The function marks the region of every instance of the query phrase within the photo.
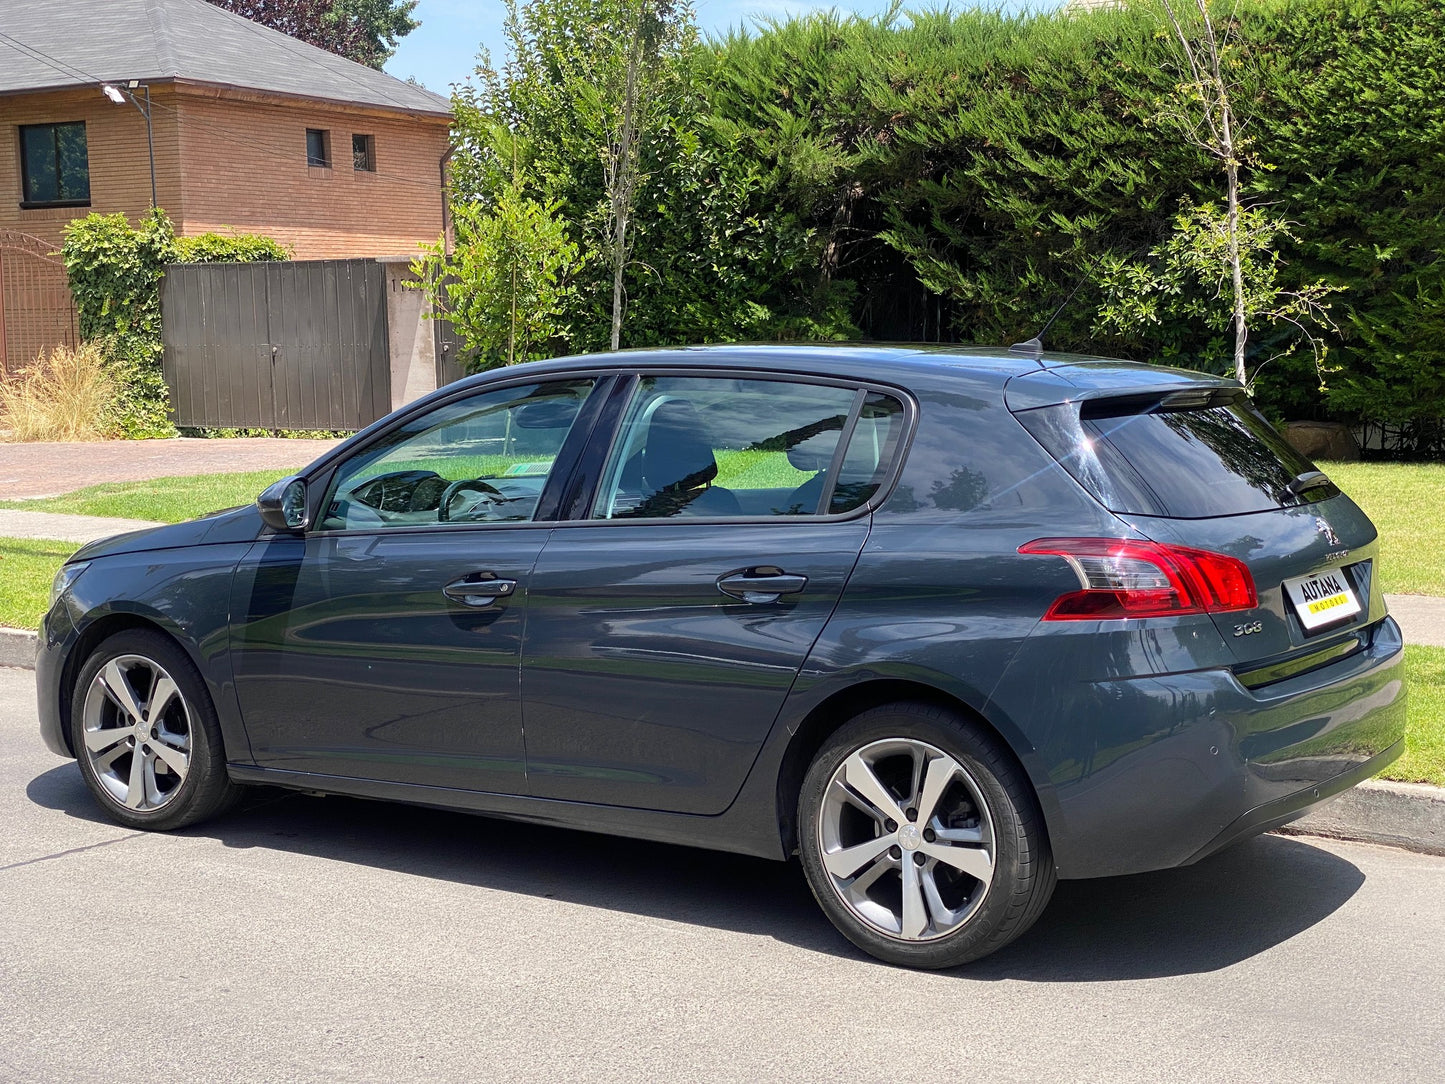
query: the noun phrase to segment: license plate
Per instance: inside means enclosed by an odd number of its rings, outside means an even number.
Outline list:
[[[1341,621],[1360,613],[1361,606],[1342,570],[1333,569],[1285,581],[1284,588],[1304,627],[1308,631]]]

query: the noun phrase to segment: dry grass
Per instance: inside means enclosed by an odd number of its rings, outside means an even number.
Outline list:
[[[92,343],[75,348],[57,347],[47,357],[41,356],[30,366],[0,382],[0,438],[15,441],[88,441],[102,439],[111,434],[107,414],[116,389],[106,368],[100,346]]]

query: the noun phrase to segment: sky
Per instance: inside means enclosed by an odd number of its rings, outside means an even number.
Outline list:
[[[384,70],[402,79],[413,78],[435,92],[448,94],[452,85],[466,79],[474,68],[479,49],[485,45],[499,62],[504,55],[502,25],[505,9],[504,0],[421,0],[414,14],[422,25],[403,40]],[[730,27],[750,25],[757,17],[778,16],[832,8],[872,15],[887,9],[887,0],[842,0],[838,3],[813,3],[806,0],[696,0],[698,23],[703,32],[722,32]],[[1060,6],[1063,0],[982,0],[988,7],[1000,6],[1008,10],[1047,9]],[[938,4],[924,2],[920,7],[943,6],[941,0]],[[964,0],[961,6],[973,6]]]

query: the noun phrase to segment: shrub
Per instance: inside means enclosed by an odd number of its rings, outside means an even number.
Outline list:
[[[295,252],[292,248],[264,235],[232,232],[228,233],[209,232],[193,236],[175,238],[172,262],[191,263],[248,262],[282,261],[292,258]]]
[[[111,436],[117,430],[113,413],[116,384],[98,343],[91,342],[76,348],[59,346],[6,381],[0,381],[0,430],[8,431],[8,438],[17,441],[91,441]]]

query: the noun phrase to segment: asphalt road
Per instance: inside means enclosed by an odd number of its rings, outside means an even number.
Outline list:
[[[834,1081],[924,1084],[934,1081],[1439,1081],[1445,1074],[1445,860],[1381,848],[1269,836],[1182,871],[1062,885],[1035,931],[992,958],[953,974],[917,974],[880,965],[851,950],[816,911],[795,866],[373,803],[259,792],[247,807],[216,823],[171,836],[134,833],[99,819],[73,763],[51,756],[36,736],[31,672],[0,668],[0,1081],[78,1081]]]

